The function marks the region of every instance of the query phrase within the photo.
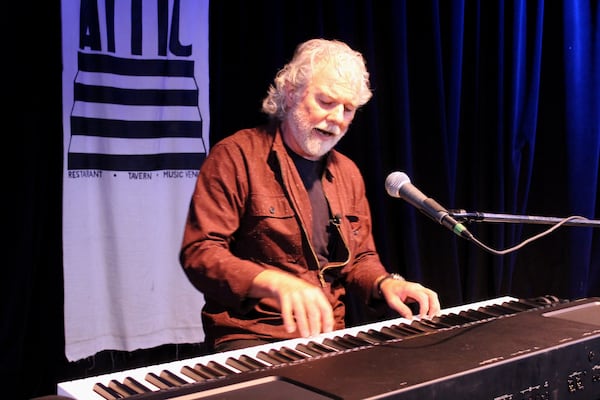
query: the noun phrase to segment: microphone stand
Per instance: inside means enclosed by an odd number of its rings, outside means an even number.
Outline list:
[[[563,222],[561,225],[591,227],[600,228],[600,220],[593,220],[582,217],[576,216],[565,218],[519,215],[476,212],[468,212],[464,210],[449,210],[449,215],[458,221],[466,223],[477,222],[496,222],[517,223],[540,224],[546,224],[551,225]]]
[[[480,247],[496,255],[504,255],[521,248],[527,244],[544,236],[564,225],[592,227],[600,228],[600,220],[592,220],[579,216],[572,216],[564,218],[504,214],[500,214],[476,212],[467,212],[463,210],[449,210],[447,214],[459,222],[506,222],[555,225],[542,232],[529,238],[517,245],[503,250],[496,250],[484,244],[471,234],[462,236],[473,242]]]

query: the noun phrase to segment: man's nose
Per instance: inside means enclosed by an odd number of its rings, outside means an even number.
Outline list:
[[[329,120],[337,123],[340,124],[344,122],[344,113],[345,109],[343,104],[340,104],[333,108],[329,114]]]

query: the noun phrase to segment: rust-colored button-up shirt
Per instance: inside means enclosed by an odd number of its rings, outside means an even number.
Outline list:
[[[309,197],[292,159],[287,153],[280,133],[273,123],[257,128],[242,130],[224,139],[215,145],[202,165],[192,197],[180,255],[180,262],[191,283],[204,294],[205,302],[202,313],[206,343],[217,344],[225,340],[258,338],[281,340],[296,337],[297,333],[286,333],[277,305],[270,299],[253,299],[246,296],[255,276],[265,269],[283,270],[321,287],[332,305],[336,321],[335,330],[344,328],[345,305],[342,301],[348,287],[354,290],[369,304],[375,280],[386,273],[375,248],[369,208],[362,176],[356,165],[349,158],[334,150],[328,154],[322,181],[322,186],[337,229],[331,237],[335,241],[330,262],[321,268],[311,243],[312,211]]]

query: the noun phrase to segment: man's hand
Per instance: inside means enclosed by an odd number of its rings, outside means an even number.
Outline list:
[[[333,331],[334,325],[334,320],[332,307],[320,288],[284,272],[265,270],[255,277],[250,295],[252,297],[270,297],[276,299],[279,303],[284,324],[287,332],[293,332],[297,329],[302,338]]]
[[[380,284],[380,289],[383,297],[390,308],[396,311],[402,316],[409,319],[413,317],[413,313],[406,303],[415,302],[419,303],[419,317],[432,317],[440,313],[440,305],[437,293],[425,287],[418,283],[402,280],[387,279]]]

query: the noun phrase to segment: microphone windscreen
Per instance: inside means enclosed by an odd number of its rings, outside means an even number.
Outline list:
[[[385,182],[385,187],[388,194],[393,197],[397,198],[401,197],[399,193],[400,188],[406,183],[410,183],[410,179],[406,173],[397,171],[388,175]]]

